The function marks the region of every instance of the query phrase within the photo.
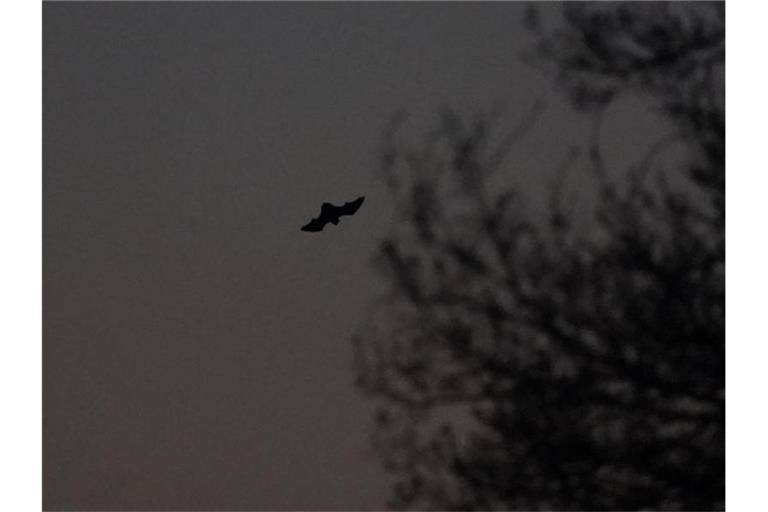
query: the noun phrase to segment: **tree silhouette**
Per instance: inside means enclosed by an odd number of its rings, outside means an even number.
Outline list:
[[[527,211],[520,190],[493,186],[492,179],[504,170],[504,155],[536,117],[537,107],[506,131],[496,117],[485,115],[469,121],[447,109],[423,143],[397,143],[397,123],[385,134],[380,167],[401,219],[382,243],[374,261],[391,286],[355,339],[359,387],[379,402],[373,441],[396,480],[390,505],[397,509],[720,509],[724,507],[724,340],[725,179],[724,172],[724,10],[722,4],[565,4],[560,25],[545,32],[532,10],[526,18],[540,43],[529,58],[552,76],[595,123],[594,140],[585,151],[596,193],[588,215],[578,215],[565,206],[563,180],[553,180],[545,220]],[[600,120],[605,107],[628,90],[646,95],[677,128],[675,138],[662,140],[624,177],[606,168],[599,150]],[[672,169],[659,162],[660,150],[674,142],[685,148],[685,162]]]

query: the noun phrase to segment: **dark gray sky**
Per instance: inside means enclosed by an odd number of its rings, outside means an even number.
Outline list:
[[[368,444],[372,404],[354,390],[350,337],[378,286],[370,264],[371,253],[390,222],[391,205],[374,172],[381,130],[392,113],[404,107],[417,125],[427,126],[442,103],[470,112],[504,100],[512,114],[526,110],[536,98],[547,97],[550,108],[511,159],[520,170],[554,167],[586,125],[550,92],[552,86],[515,56],[528,39],[520,26],[522,4],[483,4],[45,3],[44,8],[44,502],[45,508],[382,509],[389,484]],[[297,228],[318,212],[322,201],[340,202],[367,195],[359,214],[320,234],[303,233]],[[543,180],[538,172],[518,174],[533,189]],[[624,115],[642,124],[642,108],[630,105]],[[623,139],[621,122],[607,136]]]

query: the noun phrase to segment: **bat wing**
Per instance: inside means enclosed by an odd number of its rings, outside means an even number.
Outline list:
[[[317,218],[312,219],[310,222],[300,228],[302,231],[315,232],[322,231],[324,227],[327,222],[323,217],[322,212],[321,215]]]
[[[344,205],[338,208],[338,215],[353,215],[360,207],[364,201],[365,197],[361,196],[355,200],[350,202],[345,203]]]

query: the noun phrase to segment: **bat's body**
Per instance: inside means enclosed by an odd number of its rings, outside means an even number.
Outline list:
[[[308,231],[313,232],[322,231],[326,224],[330,222],[336,226],[339,222],[339,217],[346,215],[353,215],[360,207],[364,200],[364,195],[351,202],[348,202],[341,206],[335,206],[329,203],[322,203],[321,210],[319,217],[313,219],[301,228],[302,231]]]

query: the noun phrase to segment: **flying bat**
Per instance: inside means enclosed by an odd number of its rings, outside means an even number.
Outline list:
[[[347,215],[353,215],[360,207],[364,200],[364,195],[351,202],[348,202],[341,206],[336,206],[326,202],[321,205],[321,211],[319,216],[313,219],[301,228],[302,231],[315,232],[322,231],[326,224],[330,222],[336,226],[339,222],[339,217]]]

